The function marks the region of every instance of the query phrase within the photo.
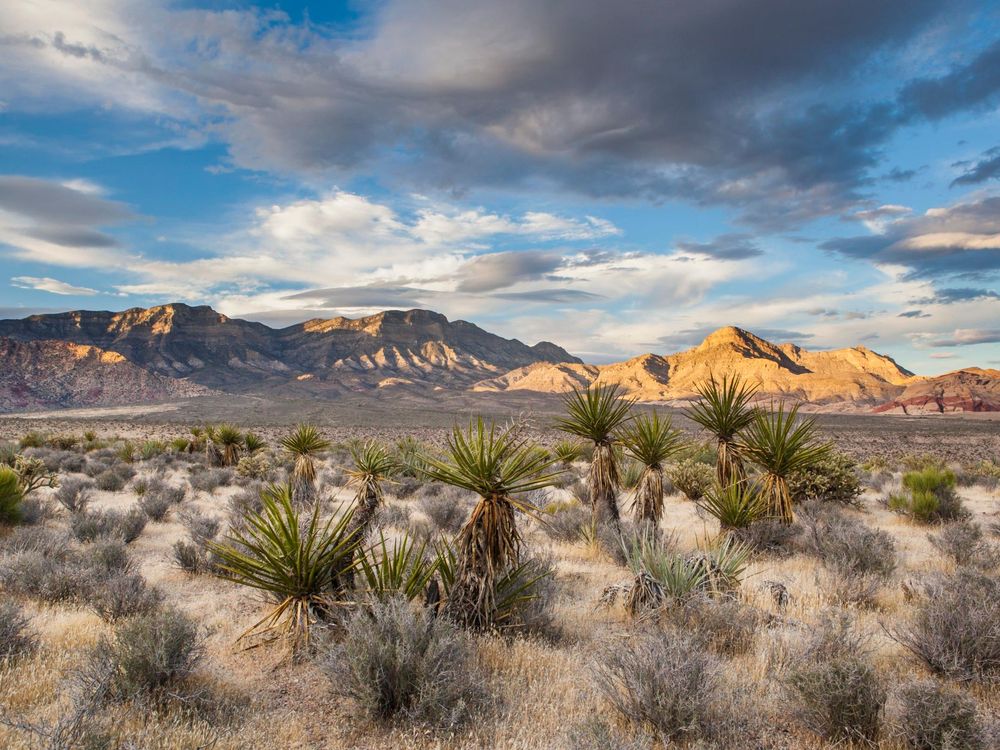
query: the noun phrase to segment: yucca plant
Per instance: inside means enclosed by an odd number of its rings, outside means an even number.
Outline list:
[[[281,445],[286,454],[295,460],[292,478],[296,496],[303,502],[313,497],[316,475],[315,461],[317,454],[330,448],[330,442],[321,436],[318,430],[313,425],[298,425],[295,431],[281,440]]]
[[[133,463],[137,456],[137,451],[135,445],[129,441],[125,441],[116,449],[115,454],[117,459],[125,463]]]
[[[244,444],[244,435],[234,426],[229,424],[225,424],[217,427],[214,432],[212,439],[220,448],[221,452],[221,461],[224,466],[234,466],[239,460]]]
[[[742,437],[741,451],[758,466],[761,472],[760,482],[768,504],[769,513],[788,524],[795,521],[788,479],[792,473],[802,471],[827,457],[831,449],[830,443],[818,443],[816,436],[817,429],[815,419],[798,420],[799,405],[794,406],[786,412],[783,404],[766,411],[758,409]]]
[[[368,442],[361,445],[351,445],[351,451],[354,467],[347,471],[350,484],[356,488],[354,518],[351,530],[358,535],[360,541],[367,537],[383,499],[383,483],[396,472],[398,465],[389,450],[384,446],[375,442]]]
[[[12,469],[6,466],[0,466],[0,524],[11,525],[18,523],[22,518],[21,505],[24,498],[24,494],[18,474]]]
[[[412,436],[404,436],[395,444],[396,461],[399,475],[418,478],[423,466],[423,456],[427,451],[421,442]]]
[[[715,484],[700,500],[698,505],[719,521],[721,531],[725,533],[731,530],[746,528],[768,513],[768,501],[757,485],[747,480],[735,482],[723,487]]]
[[[563,440],[556,443],[552,449],[552,453],[559,461],[565,465],[569,465],[581,459],[584,455],[583,445],[579,441],[573,440]]]
[[[222,463],[222,455],[217,442],[216,434],[218,427],[211,425],[206,425],[203,429],[202,435],[204,448],[206,456],[206,463],[210,466],[220,466]]]
[[[338,606],[346,604],[345,589],[354,572],[357,540],[350,532],[351,511],[321,521],[318,503],[304,518],[293,501],[290,485],[270,485],[261,492],[262,510],[248,514],[239,528],[231,530],[223,542],[208,541],[205,546],[214,556],[216,575],[233,582],[263,591],[277,600],[277,604],[260,620],[242,634],[239,640],[258,639],[253,645],[285,639],[295,655],[310,644],[311,628],[319,619],[329,619]]]
[[[266,443],[262,437],[252,432],[246,432],[243,437],[243,448],[247,455],[253,455],[266,448]]]
[[[389,542],[381,532],[378,541],[358,556],[360,571],[370,595],[379,600],[386,600],[396,597],[402,597],[411,602],[423,594],[437,570],[437,559],[428,554],[426,540],[418,545],[405,534]]]
[[[746,475],[743,457],[740,452],[739,434],[754,421],[755,410],[750,404],[756,392],[756,386],[745,383],[738,375],[724,376],[720,382],[713,377],[696,389],[701,399],[685,412],[688,417],[713,435],[716,441],[717,453],[716,471],[718,484],[724,487],[734,482],[742,481]]]
[[[658,525],[662,517],[664,490],[663,483],[665,461],[683,447],[683,439],[680,431],[673,428],[669,417],[661,419],[657,412],[653,411],[652,415],[640,414],[628,423],[619,431],[618,436],[626,452],[642,469],[633,493],[633,505],[636,521]]]
[[[597,385],[581,390],[574,390],[563,400],[567,415],[556,423],[560,430],[594,442],[594,450],[589,472],[588,481],[595,524],[606,523],[621,531],[617,496],[620,486],[619,469],[613,447],[614,435],[630,418],[630,409],[635,401],[621,397],[618,386]]]
[[[555,460],[536,452],[515,424],[500,429],[492,422],[488,427],[481,417],[471,422],[466,431],[456,425],[447,442],[447,461],[427,457],[424,472],[431,479],[477,493],[480,499],[457,538],[457,565],[453,582],[448,593],[446,612],[459,624],[474,629],[483,630],[495,627],[497,620],[497,583],[508,572],[519,565],[522,541],[517,525],[516,513],[536,514],[538,509],[525,498],[527,493],[554,485],[560,473],[551,471]]]

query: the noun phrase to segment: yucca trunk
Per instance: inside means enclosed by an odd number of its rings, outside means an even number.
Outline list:
[[[663,471],[660,465],[645,468],[636,487],[634,508],[636,523],[641,524],[651,524],[654,528],[658,527],[662,516],[664,491],[663,486]]]
[[[767,472],[763,477],[764,491],[768,500],[768,511],[770,516],[777,518],[783,523],[790,524],[794,522],[794,515],[791,494],[786,479],[782,476]]]
[[[494,495],[480,500],[456,540],[458,556],[455,578],[450,589],[445,611],[456,623],[474,630],[487,630],[494,624],[496,615],[496,582],[505,571],[518,563],[520,557],[521,539],[516,523],[515,511],[508,497],[500,495]]]
[[[620,533],[620,515],[616,497],[620,486],[620,479],[611,442],[596,442],[589,473],[589,486],[591,498],[593,519],[595,526],[608,524]]]
[[[316,496],[315,486],[316,476],[315,462],[308,456],[300,456],[296,459],[292,475],[293,500],[300,505],[307,505],[313,502]]]
[[[224,449],[222,458],[224,466],[232,466],[238,463],[240,452],[239,446],[233,445],[226,445]]]
[[[746,469],[741,455],[735,442],[727,439],[719,439],[717,445],[717,478],[719,485],[723,488],[744,480],[746,476]]]
[[[207,440],[205,449],[206,453],[206,463],[210,466],[219,466],[222,462],[222,455],[217,446],[211,440]]]

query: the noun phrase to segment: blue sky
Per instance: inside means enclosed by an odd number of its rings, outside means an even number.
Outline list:
[[[708,0],[699,4],[450,0],[267,4],[93,0],[87,3],[26,0],[0,8],[0,317],[69,309],[121,309],[180,300],[280,326],[312,317],[355,316],[392,308],[426,307],[529,342],[551,339],[592,362],[687,348],[716,327],[731,324],[812,349],[865,345],[925,374],[1000,361],[1000,3],[915,1],[904,3]]]

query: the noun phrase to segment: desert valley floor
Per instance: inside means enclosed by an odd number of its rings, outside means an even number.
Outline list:
[[[189,573],[179,566],[174,545],[191,541],[192,518],[218,518],[222,540],[240,502],[261,486],[234,468],[207,468],[202,453],[174,452],[166,446],[198,425],[226,422],[264,438],[275,482],[288,471],[278,442],[300,422],[312,422],[333,445],[318,458],[318,495],[326,512],[353,503],[348,442],[374,439],[392,447],[408,436],[440,449],[455,422],[466,425],[472,413],[527,419],[531,439],[550,448],[566,436],[553,429],[561,401],[487,398],[457,401],[438,407],[377,403],[268,401],[233,397],[138,408],[87,409],[0,417],[0,444],[39,458],[57,473],[62,486],[90,483],[89,514],[128,513],[157,482],[182,496],[126,545],[130,570],[196,626],[199,658],[188,674],[151,695],[88,703],[84,685],[96,657],[131,620],[102,617],[89,596],[53,593],[47,582],[17,580],[45,558],[51,575],[67,576],[66,566],[88,566],[99,541],[81,541],[74,514],[57,504],[57,489],[36,490],[38,504],[47,508],[35,525],[0,529],[0,579],[4,600],[20,608],[32,646],[0,662],[0,746],[7,748],[518,748],[815,748],[839,746],[803,676],[814,675],[818,633],[855,644],[835,658],[870,666],[869,681],[847,688],[874,713],[878,731],[858,743],[881,747],[997,747],[1000,683],[998,601],[977,600],[985,592],[996,592],[1000,547],[1000,422],[988,418],[819,415],[820,433],[853,460],[863,492],[850,504],[819,500],[798,508],[796,524],[758,543],[732,592],[721,598],[697,597],[644,613],[631,613],[610,595],[636,578],[617,550],[586,534],[589,509],[577,497],[588,467],[584,459],[569,463],[564,480],[535,499],[542,521],[519,515],[525,551],[547,574],[520,627],[497,633],[462,635],[451,676],[461,693],[444,721],[373,717],[349,690],[342,651],[352,642],[336,629],[319,637],[313,654],[293,661],[277,644],[244,651],[237,638],[268,612],[267,598],[206,571]],[[379,521],[386,538],[449,539],[462,527],[474,498],[417,477],[399,477],[387,482]],[[900,490],[903,472],[947,464],[954,470],[966,520],[926,524],[888,508],[884,499]],[[669,483],[658,536],[678,559],[690,559],[719,536],[719,522]],[[908,635],[947,640],[939,620],[958,607],[986,639],[981,661],[944,670],[908,647]],[[692,446],[707,440],[679,412],[671,412]],[[116,470],[123,481],[94,488],[92,478]],[[659,688],[684,694],[668,700],[651,695]],[[846,690],[825,672],[825,691]],[[631,518],[627,491],[619,496],[624,518]],[[119,448],[127,443],[137,451],[124,463]]]

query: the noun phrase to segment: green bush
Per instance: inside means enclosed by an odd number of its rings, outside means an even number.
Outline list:
[[[854,505],[860,504],[860,498],[863,492],[857,461],[844,454],[832,453],[818,461],[809,468],[794,473],[788,477],[789,490],[793,499],[797,502],[816,500]]]
[[[907,472],[902,479],[903,492],[890,495],[888,502],[890,509],[910,516],[918,522],[927,523],[943,522],[959,520],[969,515],[955,489],[956,478],[954,473],[946,469],[929,467],[921,470]]]
[[[695,501],[700,500],[711,487],[715,481],[715,471],[711,465],[691,459],[685,459],[677,463],[667,467],[665,473],[675,488],[690,500]]]

